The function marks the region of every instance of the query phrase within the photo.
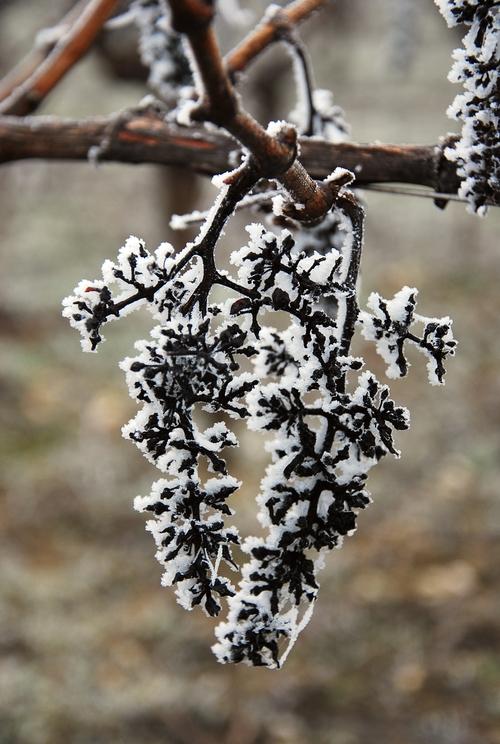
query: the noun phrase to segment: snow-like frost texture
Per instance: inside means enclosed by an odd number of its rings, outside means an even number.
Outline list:
[[[444,362],[447,356],[454,355],[456,346],[452,331],[452,322],[449,317],[437,318],[428,318],[415,313],[416,299],[418,292],[415,288],[404,287],[390,300],[386,300],[376,293],[370,295],[367,305],[372,312],[360,311],[359,321],[362,325],[362,334],[367,340],[374,341],[378,352],[387,365],[386,373],[389,378],[396,378],[406,376],[410,365],[405,355],[405,345],[409,343],[417,348],[428,358],[427,367],[429,382],[434,385],[443,384],[445,371]],[[418,324],[423,326],[422,336],[417,336],[413,327]]]
[[[450,82],[463,84],[464,91],[457,96],[448,110],[449,117],[462,123],[461,135],[456,145],[445,150],[446,157],[457,164],[457,171],[462,180],[459,193],[468,201],[469,209],[481,215],[486,213],[488,203],[498,203],[500,199],[500,76],[500,5],[494,0],[435,0],[449,27],[464,23],[470,28],[463,39],[463,48],[453,51],[454,62],[449,75]]]
[[[135,0],[131,5],[131,12],[139,32],[139,53],[142,63],[149,69],[148,84],[153,91],[164,101],[171,101],[176,99],[180,89],[192,85],[192,76],[190,66],[183,50],[181,37],[169,27],[169,11],[165,0]]]
[[[407,370],[403,343],[412,342],[427,355],[431,381],[442,381],[445,359],[455,351],[450,319],[427,319],[415,314],[416,290],[405,287],[390,301],[371,294],[368,311],[358,314],[351,267],[359,260],[361,232],[351,213],[337,208],[319,224],[293,235],[289,230],[274,232],[257,223],[247,226],[248,242],[230,255],[236,276],[220,271],[214,276],[235,294],[219,303],[210,303],[210,287],[200,253],[214,215],[212,210],[196,241],[177,253],[166,243],[151,254],[139,238],[129,237],[115,261],[104,262],[101,280],[81,282],[64,304],[63,313],[80,333],[86,351],[99,347],[102,325],[139,307],[148,308],[156,323],[148,338],[135,342],[135,353],[121,362],[131,396],[140,408],[122,432],[162,474],[148,494],[136,498],[135,509],[152,515],[146,525],[156,544],[156,556],[163,568],[162,585],[173,587],[179,604],[188,611],[198,606],[208,615],[217,616],[227,602],[228,616],[217,628],[214,652],[219,661],[280,668],[311,616],[319,591],[318,573],[328,551],[339,548],[356,529],[358,513],[372,503],[366,484],[369,470],[388,454],[399,457],[393,432],[409,428],[409,413],[391,400],[389,388],[363,369],[363,361],[347,354],[356,317],[366,338],[375,342],[393,377]],[[227,421],[230,417],[244,420],[250,430],[266,433],[271,460],[257,494],[258,519],[265,534],[240,541],[238,530],[226,523],[234,513],[229,501],[241,484],[229,473],[225,453],[239,444]],[[225,574],[237,569],[232,550],[237,544],[246,558],[239,581],[231,582]],[[264,325],[268,311],[279,311],[290,323],[280,329]],[[197,409],[226,417],[210,425],[200,425]],[[414,336],[413,323],[424,324],[421,337]],[[339,171],[331,177],[340,180],[346,175]],[[225,185],[216,204],[226,197]],[[250,359],[251,371],[242,368]]]
[[[102,267],[102,279],[90,280],[83,280],[74,288],[74,293],[63,300],[63,316],[69,319],[71,326],[77,329],[82,337],[81,343],[83,351],[96,351],[99,344],[106,339],[101,335],[101,327],[111,321],[124,316],[144,305],[158,317],[158,311],[161,311],[163,296],[169,291],[172,296],[181,297],[175,291],[175,287],[169,287],[168,278],[173,265],[173,248],[169,243],[162,243],[153,255],[145,248],[145,242],[131,235],[120,250],[116,263],[106,259]],[[162,291],[155,297],[155,291],[162,287]]]

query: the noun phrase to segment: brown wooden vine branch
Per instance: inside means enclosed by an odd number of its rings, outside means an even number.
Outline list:
[[[126,163],[148,163],[179,166],[209,176],[226,171],[233,167],[238,148],[233,139],[225,134],[197,126],[187,128],[165,122],[158,114],[149,111],[125,118],[123,114],[80,120],[61,119],[53,117],[0,117],[0,164],[25,159],[66,160],[87,160],[90,148],[99,148],[105,138],[109,138],[99,160]],[[441,157],[441,146],[391,145],[362,145],[350,143],[334,144],[317,139],[301,138],[300,143],[302,163],[314,179],[325,178],[338,165],[356,173],[356,183],[360,185],[371,183],[396,183],[417,184],[448,193],[456,193],[459,183],[454,164]]]
[[[172,16],[172,28],[185,36],[190,47],[202,87],[198,106],[191,111],[191,120],[208,121],[224,128],[238,140],[249,152],[260,177],[278,179],[293,200],[284,206],[284,213],[300,221],[307,222],[320,218],[330,209],[339,187],[329,182],[317,183],[309,174],[297,158],[296,131],[292,126],[285,124],[271,132],[264,129],[243,107],[240,100],[236,95],[222,58],[212,23],[214,14],[213,3],[208,0],[169,0]]]
[[[48,55],[21,84],[14,88],[8,97],[0,102],[0,114],[22,116],[32,113],[63,77],[88,50],[104,24],[117,5],[117,0],[90,0],[78,18],[56,44]]]
[[[50,39],[41,43],[38,37],[35,44],[25,57],[0,80],[0,102],[7,98],[13,93],[15,89],[22,85],[27,79],[31,77],[54,48],[57,43],[73,24],[80,14],[86,5],[88,0],[79,0],[61,20],[55,26],[50,29]]]
[[[241,72],[268,46],[280,38],[280,26],[276,24],[271,15],[266,15],[256,28],[249,33],[225,58],[225,66],[228,73],[231,77]],[[328,0],[297,0],[281,10],[281,14],[287,20],[289,24],[295,26],[307,19],[318,9],[326,4]]]

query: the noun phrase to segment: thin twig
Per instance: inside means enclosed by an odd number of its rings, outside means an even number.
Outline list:
[[[40,42],[40,33],[45,35],[47,30],[38,33],[33,47],[25,57],[0,80],[0,101],[3,101],[11,95],[15,89],[22,85],[26,80],[32,76],[52,50],[57,43],[73,24],[75,20],[80,14],[87,3],[87,0],[80,0],[54,27],[50,28],[50,38],[45,42]]]
[[[265,48],[279,39],[279,28],[271,16],[265,15],[255,29],[225,57],[225,66],[228,73],[231,77],[243,71]],[[290,25],[295,26],[308,18],[318,9],[326,4],[328,0],[296,0],[282,10]]]
[[[0,114],[22,116],[32,113],[63,77],[87,51],[117,4],[117,0],[90,0],[77,20],[56,44],[48,56],[20,86],[14,89],[6,99],[0,102]]]
[[[305,137],[314,135],[314,123],[316,112],[313,97],[313,81],[311,68],[307,52],[300,39],[291,33],[287,38],[285,42],[288,46],[293,56],[294,63],[298,68],[297,75],[302,75],[303,83],[303,88],[305,92],[305,99],[304,103],[306,110],[306,120],[304,129],[302,133]]]
[[[400,187],[395,187],[387,185],[367,184],[360,187],[364,190],[381,192],[382,193],[388,193],[397,195],[418,197],[436,200],[435,199],[467,203],[466,199],[455,194],[445,193],[420,189],[416,189]],[[489,206],[500,206],[493,204]]]
[[[290,22],[288,17],[281,7],[271,6],[274,10],[272,14],[268,13],[267,18],[274,23],[276,31],[275,40],[283,43],[287,48],[291,56],[295,70],[297,93],[299,97],[299,106],[302,104],[306,111],[305,120],[305,125],[301,134],[305,136],[312,136],[314,132],[314,121],[316,114],[313,98],[313,92],[314,86],[312,69],[307,51],[296,29]],[[300,100],[301,95],[304,100]]]
[[[172,214],[169,224],[170,228],[174,230],[183,230],[191,226],[200,224],[204,222],[210,214],[210,210],[200,211],[197,210],[187,214]],[[242,198],[235,207],[235,212],[253,206],[260,205],[266,202],[270,203],[273,198],[284,193],[282,190],[274,190],[270,191],[265,191],[247,196]]]

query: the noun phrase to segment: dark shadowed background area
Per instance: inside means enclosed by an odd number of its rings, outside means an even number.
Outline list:
[[[136,315],[108,328],[100,355],[82,355],[77,335],[60,316],[60,303],[80,279],[97,277],[104,258],[113,258],[129,233],[143,237],[151,249],[165,238],[182,245],[167,226],[170,213],[209,206],[216,190],[200,178],[152,166],[26,162],[0,166],[0,744],[457,744],[500,743],[500,404],[500,279],[499,209],[480,220],[456,202],[439,212],[431,200],[366,192],[367,236],[362,266],[362,299],[374,289],[389,297],[404,284],[419,287],[422,314],[453,316],[460,347],[443,388],[428,387],[423,360],[416,358],[408,379],[392,383],[393,397],[412,410],[412,430],[397,437],[404,456],[382,462],[368,481],[375,503],[359,520],[359,532],[327,559],[317,611],[282,671],[219,666],[210,652],[214,623],[200,614],[184,612],[160,582],[161,571],[143,517],[131,509],[134,495],[147,492],[156,474],[131,443],[120,438],[120,427],[136,412],[117,364],[147,328],[147,320]],[[348,115],[354,141],[430,144],[455,127],[444,114],[458,89],[446,81],[450,53],[460,37],[449,31],[431,0],[339,0],[303,28],[321,87],[330,87]],[[124,77],[138,71],[119,58],[123,47],[108,37],[64,80],[39,113],[76,116],[110,112],[136,103],[145,93],[144,83]],[[58,21],[68,2],[18,0],[0,3],[0,68],[3,73],[31,47],[36,30]],[[262,121],[286,116],[293,103],[288,55],[277,47],[252,68],[243,90],[249,105]],[[242,447],[233,464],[246,483],[234,501],[243,531],[253,528],[255,495],[265,459],[260,442],[241,432]],[[244,245],[243,222],[238,218],[227,232],[225,248]],[[219,23],[224,50],[244,32]],[[383,367],[370,348],[358,342],[372,369],[383,379]]]

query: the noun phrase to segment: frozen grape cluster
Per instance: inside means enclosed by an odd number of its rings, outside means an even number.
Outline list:
[[[100,280],[82,281],[64,302],[63,314],[80,333],[84,351],[95,351],[103,340],[103,326],[141,306],[151,311],[155,324],[149,337],[136,343],[136,353],[122,362],[131,395],[140,406],[137,414],[122,431],[162,473],[149,494],[136,498],[136,508],[151,515],[146,527],[154,537],[165,586],[174,586],[178,601],[188,611],[199,605],[209,616],[217,616],[227,604],[227,617],[217,626],[214,652],[219,662],[242,662],[253,666],[280,667],[310,617],[318,595],[318,574],[327,552],[342,545],[343,538],[355,532],[358,513],[372,501],[366,487],[368,471],[385,455],[399,456],[393,432],[409,428],[409,413],[391,399],[389,389],[348,352],[356,325],[374,342],[389,366],[390,376],[407,374],[403,344],[413,342],[428,356],[431,382],[443,382],[445,357],[455,352],[450,319],[424,319],[414,314],[416,290],[405,288],[390,302],[372,294],[367,312],[358,312],[356,282],[362,243],[363,211],[350,191],[343,190],[332,213],[308,236],[251,223],[246,243],[231,254],[232,273],[217,269],[214,253],[220,210],[224,210],[224,192],[196,241],[177,253],[166,243],[151,254],[140,239],[129,237],[115,262],[105,261]],[[231,523],[240,483],[229,471],[226,452],[240,445],[229,420],[242,420],[250,430],[264,433],[271,458],[256,498],[262,535],[243,539]],[[200,424],[200,409],[218,417],[210,426]],[[413,336],[412,323],[424,323],[422,336]],[[238,568],[235,556],[246,558],[238,577],[230,580]],[[273,326],[277,311],[288,323]],[[226,298],[211,290],[218,285],[225,287]]]
[[[463,39],[463,47],[453,52],[454,63],[448,77],[451,81],[463,85],[463,93],[457,95],[448,112],[450,117],[462,123],[461,134],[456,146],[447,148],[445,155],[457,164],[457,171],[462,180],[460,194],[467,200],[472,211],[482,214],[486,212],[488,203],[500,203],[500,152],[499,139],[500,117],[500,4],[495,0],[435,0],[449,27],[465,23],[469,28]]]

